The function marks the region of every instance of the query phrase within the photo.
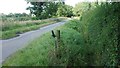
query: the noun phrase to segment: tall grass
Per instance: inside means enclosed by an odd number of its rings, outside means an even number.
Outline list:
[[[70,53],[75,51],[73,50],[77,48],[76,47],[78,48],[80,43],[82,44],[83,43],[81,38],[81,42],[80,40],[79,42],[80,38],[77,36],[79,36],[79,32],[75,31],[75,30],[64,27],[61,31],[61,43],[62,45],[60,46],[61,56],[62,56],[61,59],[57,59],[55,56],[55,39],[50,35],[52,34],[48,33],[37,39],[33,41],[25,48],[24,48],[21,50],[17,52],[6,60],[3,64],[3,66],[67,66],[68,62],[68,55],[72,54]],[[73,47],[71,50],[70,47],[71,46]],[[66,51],[68,52],[64,52],[64,50]],[[75,55],[71,55],[71,57],[73,56]],[[62,28],[61,26],[60,30]],[[68,51],[72,51],[70,52]],[[72,41],[74,42],[71,42]]]
[[[1,31],[0,31],[2,34],[0,37],[0,39],[6,39],[11,38],[17,36],[19,35],[17,34],[23,33],[28,31],[37,29],[43,26],[44,26],[55,23],[61,21],[65,20],[67,18],[63,17],[65,18],[62,17],[60,18],[54,18],[42,20],[30,21],[25,21],[15,22],[17,21],[13,22],[3,22],[1,26],[0,24]]]
[[[50,63],[47,62],[49,62],[49,58],[51,58],[47,55],[49,55],[49,51],[53,49],[54,47],[54,39],[49,35],[51,34],[45,34],[47,35],[42,35],[44,36],[40,37],[32,42],[32,43],[29,44],[29,47],[24,48],[20,51],[16,52],[15,54],[11,56],[11,58],[6,59],[9,61],[5,61],[3,65],[8,66],[38,66],[38,65],[42,66],[46,66]]]

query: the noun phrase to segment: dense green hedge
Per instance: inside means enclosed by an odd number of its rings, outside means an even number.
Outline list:
[[[64,42],[64,44],[66,44],[68,51],[69,55],[68,53],[69,58],[67,64],[68,62],[68,66],[72,66],[87,65],[104,66],[117,66],[118,60],[118,56],[119,58],[118,52],[117,54],[119,48],[118,47],[118,25],[120,18],[120,13],[119,15],[120,9],[120,4],[118,3],[106,3],[98,6],[94,9],[90,9],[92,10],[86,12],[86,13],[82,15],[82,19],[78,20],[73,20],[66,24],[65,26],[68,28],[75,30],[79,32],[79,36],[74,36],[77,32],[74,33],[69,33],[68,37],[69,35],[70,39],[69,37],[67,41],[69,40],[71,41],[67,43]],[[73,39],[71,40],[70,40],[71,36],[72,38],[76,38],[78,40],[77,41],[76,43]],[[67,35],[63,38],[65,39],[67,37]],[[82,43],[78,43],[81,41],[82,39]],[[74,42],[74,44],[71,44],[71,42]],[[77,43],[78,47],[76,47],[76,45]],[[63,50],[61,51],[66,51],[64,50]],[[69,32],[69,30],[67,31]],[[65,32],[64,34],[66,34]],[[72,36],[70,35],[72,34]],[[70,51],[71,53],[69,53]],[[72,49],[72,52],[71,51]]]
[[[88,37],[87,35],[88,39],[87,40],[89,45],[90,45],[92,49],[93,47],[94,52],[93,52],[95,56],[94,61],[95,64],[98,65],[109,66],[107,65],[113,66],[117,64],[116,58],[117,56],[117,52],[116,54],[118,47],[117,49],[118,42],[118,38],[117,40],[118,36],[117,37],[118,33],[118,25],[120,18],[117,17],[120,17],[120,13],[119,15],[120,10],[119,7],[120,9],[120,4],[118,3],[113,3],[111,4],[105,4],[100,6],[93,11],[97,12],[92,15],[94,16],[89,19],[91,19],[88,25]]]

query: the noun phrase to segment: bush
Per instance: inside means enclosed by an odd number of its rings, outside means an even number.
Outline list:
[[[80,60],[79,62],[78,59],[79,58],[78,54],[81,53],[81,46],[84,45],[84,40],[80,33],[73,29],[69,28],[65,26],[61,27],[61,45],[59,49],[59,51],[52,51],[53,54],[57,52],[59,52],[59,56],[61,57],[57,58],[56,59],[55,55],[49,56],[52,57],[50,64],[51,63],[50,65],[53,66],[55,65],[62,66],[60,65],[65,66],[74,66],[79,65]]]
[[[82,48],[86,48],[84,49],[81,51],[85,54],[82,55],[88,56],[87,57],[87,58],[86,59],[85,56],[83,60],[88,59],[88,61],[86,61],[86,63],[89,62],[87,65],[96,65],[109,66],[113,66],[117,65],[117,60],[119,59],[116,59],[117,57],[116,49],[119,49],[117,48],[118,42],[117,38],[118,32],[118,26],[120,14],[117,12],[120,12],[120,10],[117,8],[120,8],[120,7],[119,3],[105,3],[107,4],[103,4],[99,6],[93,10],[88,11],[88,12],[83,15],[82,14],[82,19],[80,23],[77,24],[80,26],[76,27],[80,30],[78,30],[84,37],[85,41],[84,47]],[[86,51],[85,49],[86,49],[87,49],[87,53]],[[88,57],[91,57],[92,58],[88,58]],[[83,27],[81,28],[81,25]],[[82,29],[84,29],[82,30],[80,29]],[[85,50],[85,52],[83,51]]]
[[[65,24],[65,27],[74,29],[74,30],[78,31],[79,30],[78,27],[79,22],[80,24],[79,20],[74,19],[74,20],[67,21],[69,22]]]
[[[64,31],[62,39],[64,46],[65,47],[61,48],[61,52],[64,53],[60,56],[63,58],[64,56],[64,60],[62,61],[66,60],[66,65],[69,66],[87,66],[85,65],[94,66],[117,66],[118,58],[119,55],[116,52],[118,48],[118,26],[120,14],[119,15],[120,10],[117,8],[120,8],[120,7],[119,3],[108,3],[104,4],[97,6],[97,8],[91,10],[86,12],[86,13],[82,15],[82,19],[78,21],[79,20],[72,20],[66,24],[64,28],[62,28],[65,32]],[[65,27],[69,29],[66,30]],[[75,41],[76,40],[78,41]]]

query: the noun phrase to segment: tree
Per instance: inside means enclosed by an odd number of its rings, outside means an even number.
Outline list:
[[[90,9],[91,5],[90,3],[86,2],[81,2],[83,3],[79,2],[81,3],[77,3],[73,9],[73,11],[74,15],[78,16],[82,15],[82,13]]]
[[[57,15],[59,16],[63,16],[70,17],[73,15],[72,8],[73,10],[73,7],[68,5],[60,5],[60,6],[57,11]]]
[[[37,19],[44,19],[49,18],[53,16],[56,16],[57,8],[58,10],[59,5],[63,3],[64,2],[31,2],[29,3],[33,6],[30,6],[26,9],[29,10],[30,10],[31,14],[34,14],[35,15]]]
[[[41,14],[42,17],[49,18],[53,16],[56,16],[57,8],[58,10],[59,3],[51,2],[47,2],[45,5],[45,6],[42,13]]]
[[[30,12],[30,13],[36,15],[37,18],[40,18],[40,16],[44,8],[44,6],[45,2],[31,2],[29,3],[33,6],[30,6],[26,9],[31,11]]]

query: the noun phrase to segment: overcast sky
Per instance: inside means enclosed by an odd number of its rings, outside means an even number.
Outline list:
[[[26,7],[28,7],[28,5],[26,1],[24,0],[0,0],[0,13],[6,13],[4,14],[15,13],[21,13],[26,12],[24,13],[28,13],[30,12],[26,10]]]
[[[26,13],[30,13],[28,12],[30,11],[25,9],[30,5],[28,4],[27,3],[25,0],[0,0],[0,13],[6,13],[4,14],[15,13],[21,13],[25,12]],[[74,6],[76,3],[86,1],[84,0],[65,0],[65,3],[69,5]],[[95,0],[91,0],[89,1],[93,1]],[[85,0],[87,1],[89,0]]]

